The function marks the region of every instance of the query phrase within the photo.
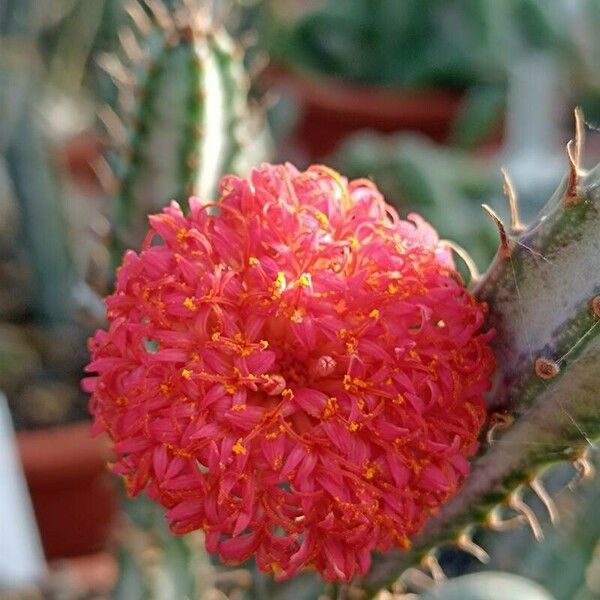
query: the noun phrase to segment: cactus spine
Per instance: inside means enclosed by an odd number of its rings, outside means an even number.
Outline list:
[[[246,143],[251,137],[248,132],[250,113],[247,100],[248,84],[243,65],[243,54],[222,27],[213,23],[207,13],[189,1],[172,10],[155,1],[146,3],[150,10],[146,11],[137,3],[130,4],[127,9],[138,29],[137,35],[130,30],[122,32],[124,52],[130,64],[129,68],[113,56],[101,56],[101,64],[121,87],[121,99],[127,113],[132,115],[126,131],[120,126],[120,120],[114,112],[106,110],[102,114],[103,120],[124,142],[120,160],[112,160],[117,182],[115,216],[115,250],[119,252],[125,247],[138,247],[146,226],[145,215],[160,209],[168,199],[184,200],[191,196],[197,196],[209,202],[213,199],[218,181],[223,174],[240,172]],[[144,56],[141,66],[136,63],[140,56]]]
[[[510,232],[494,213],[502,243],[487,275],[476,285],[476,293],[489,304],[491,324],[497,331],[494,343],[498,366],[495,384],[489,396],[490,407],[500,417],[491,427],[462,490],[425,527],[409,552],[394,552],[376,559],[371,571],[361,585],[372,593],[394,580],[406,569],[414,564],[435,565],[436,549],[445,544],[457,545],[485,560],[487,554],[471,542],[471,530],[478,526],[502,527],[498,516],[510,510],[529,523],[536,538],[544,536],[534,513],[521,499],[527,487],[531,488],[547,507],[551,518],[555,518],[554,504],[538,478],[554,463],[570,460],[585,476],[589,466],[584,456],[600,436],[600,414],[597,391],[600,387],[600,280],[596,275],[600,257],[599,229],[600,225],[600,167],[586,174],[580,167],[582,137],[581,116],[577,111],[577,137],[568,147],[569,175],[531,226],[523,228],[519,222],[514,194],[508,185],[512,220]]]

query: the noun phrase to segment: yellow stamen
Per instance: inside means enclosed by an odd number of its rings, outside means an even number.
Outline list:
[[[248,262],[249,266],[254,267],[259,265],[259,261],[256,257],[252,256],[251,256],[248,258]]]
[[[343,378],[343,383],[344,387],[347,391],[350,390],[352,382],[352,379],[350,375],[346,374]]]
[[[233,445],[232,450],[235,454],[240,455],[246,454],[246,449],[243,444],[242,442],[242,438],[239,438],[235,444]]]
[[[294,398],[294,394],[292,390],[289,388],[287,388],[283,390],[282,394],[281,394],[283,398],[290,401]]]
[[[304,311],[303,311],[299,309],[295,309],[290,318],[291,321],[298,324],[302,323],[304,319]]]
[[[354,432],[355,432],[360,429],[360,424],[356,422],[352,421],[354,422],[349,423],[348,427],[349,431]]]
[[[275,292],[282,293],[285,289],[286,285],[286,281],[284,272],[279,271],[281,272],[278,272],[277,277],[273,283]]]
[[[358,388],[360,389],[364,389],[369,387],[369,383],[357,377],[352,378],[350,375],[346,374],[343,379],[343,383],[344,387],[347,391],[352,389],[352,387]]]
[[[373,309],[369,314],[368,316],[371,318],[376,319],[378,319],[380,315],[380,311],[377,309]]]
[[[181,371],[181,377],[187,380],[189,380],[190,379],[192,375],[192,371],[189,370],[185,368],[184,367]]]
[[[329,223],[328,217],[322,212],[318,210],[315,212],[315,216],[320,223],[323,227],[326,227]]]
[[[373,466],[367,466],[365,469],[364,473],[364,477],[369,480],[371,480],[375,475],[377,471],[377,469]]]
[[[301,287],[309,287],[312,283],[312,279],[310,274],[305,272],[301,274],[297,281],[298,285]]]
[[[334,415],[337,411],[339,406],[338,401],[336,397],[331,397],[327,399],[327,401],[322,416],[323,419],[327,419]]]
[[[191,311],[197,311],[198,307],[196,302],[194,298],[190,297],[186,297],[183,303],[184,307]]]

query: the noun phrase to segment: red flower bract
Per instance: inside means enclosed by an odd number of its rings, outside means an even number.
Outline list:
[[[323,165],[300,172],[290,165],[264,165],[247,179],[224,177],[218,208],[208,208],[192,197],[189,217],[175,203],[150,219],[151,230],[139,255],[129,250],[118,273],[115,293],[107,299],[109,327],[90,340],[92,359],[86,370],[97,374],[84,380],[97,431],[106,430],[114,442],[114,471],[123,475],[131,495],[144,490],[168,509],[167,517],[174,533],[204,529],[207,549],[233,564],[255,556],[260,567],[284,579],[311,565],[327,580],[346,580],[367,570],[372,550],[385,551],[394,546],[407,547],[426,519],[456,491],[468,470],[485,414],[482,396],[489,384],[494,358],[487,344],[492,333],[481,333],[485,309],[461,284],[448,251],[431,227],[415,214],[401,221],[369,180],[348,181]]]

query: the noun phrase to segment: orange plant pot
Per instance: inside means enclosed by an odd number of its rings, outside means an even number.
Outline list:
[[[453,123],[461,107],[464,95],[460,91],[441,89],[426,89],[420,90],[392,89],[348,82],[297,71],[290,71],[277,66],[271,66],[265,75],[266,86],[275,86],[289,92],[299,100],[301,107],[300,119],[295,132],[295,138],[312,160],[320,159],[335,149],[341,140],[350,134],[362,129],[371,129],[385,133],[402,130],[419,132],[438,142],[447,142]]]
[[[109,455],[107,440],[101,437],[93,439],[90,434],[90,424],[86,422],[33,431],[22,431],[17,433],[17,443],[41,536],[46,558],[51,559],[77,556],[99,551],[106,547],[117,513],[118,504],[115,483],[105,466]]]

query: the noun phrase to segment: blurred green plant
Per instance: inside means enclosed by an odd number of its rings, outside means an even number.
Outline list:
[[[85,417],[85,403],[78,386],[79,372],[84,363],[86,327],[77,322],[76,286],[82,282],[76,263],[66,209],[64,185],[57,168],[57,149],[51,136],[47,111],[53,85],[50,66],[55,56],[50,39],[64,39],[57,32],[79,5],[79,0],[54,0],[42,3],[31,0],[1,0],[0,9],[0,214],[2,221],[0,228],[0,386],[8,395],[17,428],[50,425]],[[71,59],[80,43],[79,39],[71,44]],[[87,56],[87,46],[81,52]]]
[[[147,225],[147,215],[160,209],[172,198],[185,205],[187,197],[197,196],[208,202],[215,196],[219,179],[226,173],[245,173],[253,165],[265,160],[269,153],[269,137],[259,105],[250,106],[248,101],[249,85],[244,66],[244,54],[219,21],[200,3],[172,2],[172,7],[148,2],[149,11],[134,3],[127,8],[134,27],[121,29],[122,52],[102,55],[98,59],[118,88],[118,101],[115,110],[107,106],[99,113],[114,143],[106,154],[113,173],[108,190],[115,198],[113,217],[115,262],[124,249],[139,247]]]
[[[600,17],[600,3],[596,0],[584,0],[575,6],[562,0],[429,0],[348,0],[344,2],[324,0],[295,19],[289,19],[275,2],[267,3],[263,21],[264,43],[274,61],[289,67],[346,80],[397,88],[452,88],[467,91],[465,102],[454,129],[454,141],[469,147],[483,139],[497,119],[504,105],[508,73],[518,56],[537,51],[550,52],[568,66],[571,78],[588,83],[598,83],[597,56],[597,44],[590,38]]]

